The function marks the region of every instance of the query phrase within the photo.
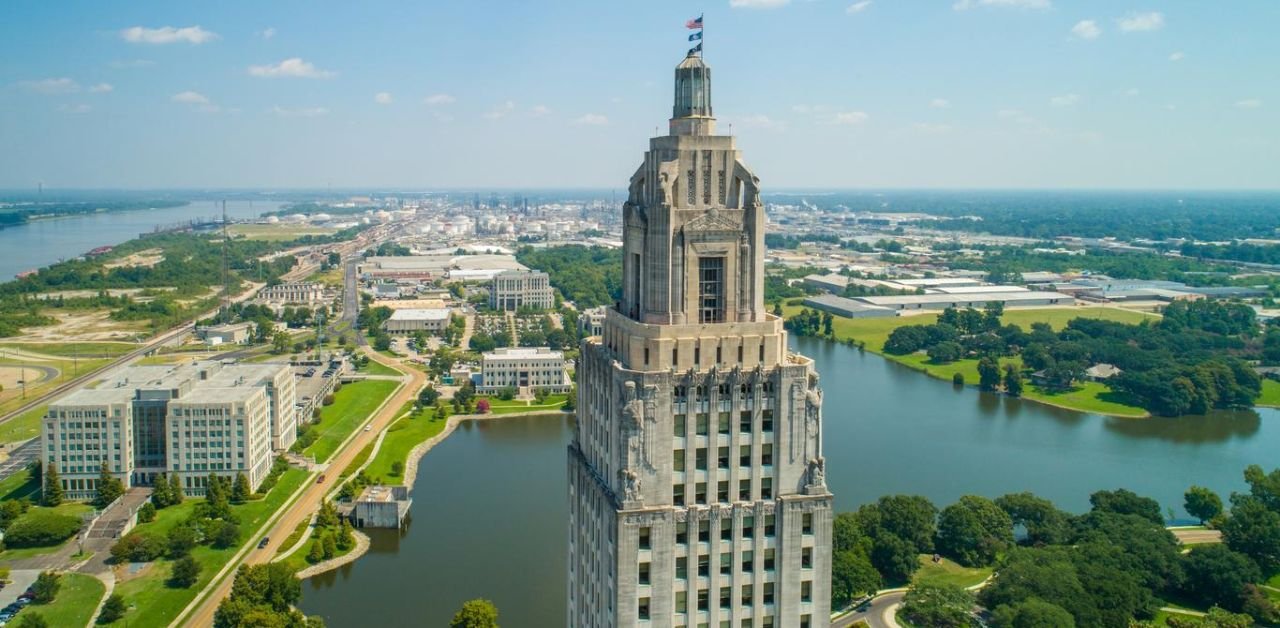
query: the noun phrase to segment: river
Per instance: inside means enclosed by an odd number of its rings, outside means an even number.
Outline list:
[[[64,259],[78,256],[94,248],[122,243],[160,226],[175,224],[197,218],[217,217],[221,215],[221,203],[216,201],[195,201],[181,207],[108,212],[74,215],[58,218],[38,220],[0,230],[0,274],[0,281],[7,281],[20,272],[43,267]],[[227,216],[232,219],[255,218],[263,213],[278,210],[282,203],[263,201],[227,201],[226,206]]]
[[[1088,509],[1088,495],[1095,490],[1124,487],[1155,498],[1181,515],[1182,492],[1193,482],[1226,494],[1245,488],[1241,473],[1249,463],[1275,467],[1280,449],[1280,411],[1269,409],[1173,419],[1117,420],[959,388],[856,349],[811,338],[792,338],[792,347],[813,358],[822,377],[828,481],[840,510],[850,510],[887,493],[922,493],[941,507],[968,493],[992,496],[1028,489],[1074,512]],[[374,531],[372,551],[353,564],[304,582],[303,611],[323,616],[332,628],[376,624],[443,626],[464,600],[487,596],[499,607],[503,626],[564,626],[567,497],[566,448],[572,433],[568,418],[507,419],[463,426],[425,457],[418,471],[411,525],[404,531]]]

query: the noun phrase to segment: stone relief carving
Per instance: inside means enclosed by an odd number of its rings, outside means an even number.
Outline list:
[[[687,222],[683,228],[688,232],[739,232],[742,228],[740,222],[729,216],[722,214],[718,209],[713,207],[701,215]]]
[[[622,469],[618,471],[623,488],[623,500],[630,508],[643,503],[643,496],[641,492],[642,485],[642,481],[636,472],[630,469]]]

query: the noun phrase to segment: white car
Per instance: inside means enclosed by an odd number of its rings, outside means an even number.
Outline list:
[[[372,427],[371,425],[366,425],[364,429],[365,432],[371,431]]]

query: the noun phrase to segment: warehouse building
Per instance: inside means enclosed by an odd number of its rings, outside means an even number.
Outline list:
[[[854,300],[867,304],[900,311],[909,310],[943,310],[949,308],[971,308],[980,309],[993,302],[1001,303],[1006,308],[1017,307],[1074,305],[1075,299],[1067,295],[1055,292],[1028,292],[959,294],[920,294],[889,296],[877,296],[859,297]]]
[[[836,315],[851,318],[897,317],[896,311],[890,308],[867,304],[853,299],[827,294],[806,298],[803,303],[809,307]]]
[[[408,309],[394,309],[391,316],[384,324],[384,329],[387,333],[405,335],[420,331],[430,334],[442,334],[450,321],[450,310],[446,308],[408,308]]]

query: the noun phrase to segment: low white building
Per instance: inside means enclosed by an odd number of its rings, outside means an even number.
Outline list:
[[[570,392],[572,384],[566,371],[563,352],[551,350],[547,347],[522,348],[502,348],[483,354],[481,384],[476,390],[481,393],[492,394],[510,386],[522,392],[539,389],[554,393]]]
[[[222,344],[247,344],[252,337],[253,323],[244,322],[242,323],[226,324],[197,328],[196,333],[197,337],[207,343],[215,345]]]
[[[429,334],[441,334],[449,324],[450,312],[449,308],[410,308],[408,309],[397,309],[393,311],[391,316],[384,324],[385,331],[390,334],[411,334],[418,331],[422,331]]]
[[[264,287],[258,293],[259,300],[275,304],[295,304],[316,305],[326,301],[324,284],[313,282],[288,282]]]

